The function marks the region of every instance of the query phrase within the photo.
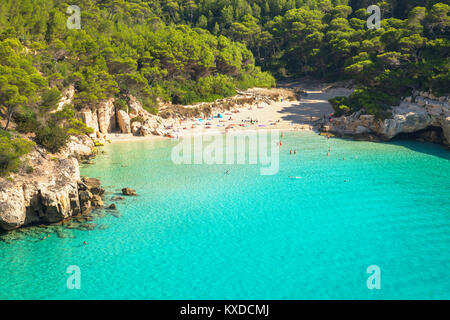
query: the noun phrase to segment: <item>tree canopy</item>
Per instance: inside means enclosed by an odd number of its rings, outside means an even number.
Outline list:
[[[157,98],[183,104],[212,100],[234,94],[236,89],[274,86],[276,78],[312,77],[328,80],[353,79],[358,88],[350,99],[338,99],[333,102],[339,112],[349,112],[365,107],[367,113],[382,114],[386,106],[411,93],[413,89],[429,90],[438,94],[449,94],[450,73],[449,0],[381,0],[377,1],[361,0],[78,0],[77,5],[81,10],[81,29],[67,28],[69,3],[64,0],[1,0],[0,5],[0,109],[7,130],[12,119],[18,131],[35,133],[37,142],[56,152],[64,143],[69,134],[84,134],[89,130],[76,120],[76,111],[86,107],[96,108],[103,99],[115,98],[118,106],[125,105],[131,94],[137,97],[148,110],[155,110]],[[381,28],[369,30],[365,24],[369,14],[365,11],[370,4],[378,4],[382,15]],[[71,84],[76,89],[73,104],[56,109],[61,94]]]

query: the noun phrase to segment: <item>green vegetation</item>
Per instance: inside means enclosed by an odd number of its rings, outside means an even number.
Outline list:
[[[352,79],[359,88],[350,98],[336,98],[332,102],[337,114],[347,114],[364,108],[366,112],[382,118],[388,116],[386,109],[414,89],[429,90],[439,95],[449,93],[450,73],[449,5],[447,0],[384,0],[380,1],[358,0],[80,0],[75,2],[81,9],[81,29],[69,29],[66,25],[69,15],[65,13],[69,4],[63,0],[1,0],[0,5],[0,111],[5,129],[10,129],[12,120],[18,133],[34,133],[35,141],[53,152],[58,151],[72,135],[80,135],[92,132],[75,115],[79,109],[89,107],[94,110],[103,99],[115,98],[115,108],[126,109],[130,94],[135,96],[147,111],[157,114],[157,99],[185,104],[212,100],[235,94],[237,88],[243,90],[252,87],[271,87],[275,85],[274,74],[277,78],[312,77],[329,81]],[[366,7],[376,3],[382,10],[381,29],[368,31]],[[73,104],[57,108],[61,93],[72,84],[76,90]]]
[[[398,102],[400,97],[410,95],[413,89],[430,90],[438,95],[449,94],[450,72],[449,6],[446,0],[410,0],[406,1],[392,0],[377,1],[359,0],[206,0],[199,1],[161,0],[148,2],[154,12],[161,12],[166,22],[185,23],[208,29],[214,34],[223,34],[246,45],[254,53],[257,65],[281,78],[293,78],[307,76],[331,81],[351,79],[361,88],[347,101],[332,101],[337,114],[350,113],[364,107],[367,113],[386,116],[384,108],[394,101]],[[382,17],[381,28],[377,30],[368,30],[366,23],[369,14],[365,11],[370,4],[377,4],[381,9]]]
[[[0,177],[7,175],[10,172],[14,172],[18,169],[21,164],[20,157],[26,154],[32,150],[33,143],[28,140],[18,137],[13,136],[8,132],[0,128]]]
[[[152,3],[145,1],[106,1],[84,0],[76,2],[82,13],[81,29],[67,29],[67,2],[60,0],[1,0],[0,5],[0,114],[4,121],[4,129],[9,130],[12,120],[18,133],[32,133],[36,142],[53,152],[59,151],[66,143],[71,135],[85,134],[91,132],[76,116],[76,111],[87,106],[94,110],[103,99],[115,98],[115,107],[126,109],[129,95],[135,95],[145,109],[154,114],[158,112],[156,100],[160,98],[177,103],[189,103],[215,99],[235,94],[235,90],[251,86],[272,86],[276,83],[273,77],[256,66],[252,52],[244,44],[233,41],[222,35],[214,35],[205,29],[190,25],[160,20],[161,13],[152,9]],[[62,90],[72,85],[76,88],[73,104],[58,108]]]

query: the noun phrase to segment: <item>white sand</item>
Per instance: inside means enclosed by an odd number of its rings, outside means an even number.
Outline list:
[[[348,96],[353,90],[340,87],[336,87],[330,88],[331,85],[320,83],[299,82],[286,84],[284,87],[301,89],[308,94],[299,101],[282,101],[276,102],[262,108],[253,107],[236,109],[222,114],[223,118],[203,119],[201,122],[196,119],[174,123],[171,133],[174,137],[181,137],[190,135],[207,134],[222,134],[226,132],[235,132],[247,130],[264,130],[277,129],[281,131],[287,131],[296,130],[300,131],[313,129],[313,122],[332,113],[333,109],[327,100],[337,96]],[[130,134],[111,134],[106,137],[113,142],[120,142],[150,139],[160,139],[163,137],[153,136],[147,136],[143,137]],[[250,120],[257,121],[252,124]]]

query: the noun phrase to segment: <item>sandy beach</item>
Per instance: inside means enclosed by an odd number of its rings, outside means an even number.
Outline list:
[[[300,90],[304,92],[299,101],[292,101],[280,100],[269,105],[235,108],[227,112],[214,114],[212,117],[201,119],[195,119],[183,120],[171,119],[169,129],[170,135],[175,138],[194,135],[205,134],[212,135],[244,131],[249,130],[269,130],[276,129],[282,131],[300,131],[313,130],[313,123],[323,117],[329,116],[333,111],[332,107],[328,100],[334,97],[344,95],[349,95],[352,91],[351,89],[333,86],[328,84],[309,82],[303,82],[282,84],[281,86],[285,88]],[[105,138],[113,142],[121,142],[136,141],[154,139],[163,139],[164,137],[152,135],[146,136],[135,136],[131,134],[110,134]]]

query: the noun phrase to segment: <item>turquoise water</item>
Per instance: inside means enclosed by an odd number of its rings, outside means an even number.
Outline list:
[[[100,178],[109,191],[106,203],[122,187],[136,188],[138,196],[116,203],[123,216],[119,218],[109,215],[95,223],[109,227],[105,230],[73,231],[74,238],[18,241],[10,244],[0,242],[0,299],[333,299],[450,299],[450,153],[439,146],[417,142],[373,143],[324,138],[311,133],[286,133],[281,148],[279,174],[271,176],[261,176],[258,165],[174,165],[170,159],[171,149],[177,142],[165,140],[114,144],[104,147],[106,154],[98,156],[94,165],[82,170],[82,174]],[[81,268],[81,290],[68,290],[66,269],[71,264]],[[381,290],[368,290],[366,268],[375,264],[381,269]],[[297,156],[289,156],[289,149],[297,149]],[[330,157],[326,156],[329,143],[332,151]],[[302,179],[288,179],[298,175]]]

